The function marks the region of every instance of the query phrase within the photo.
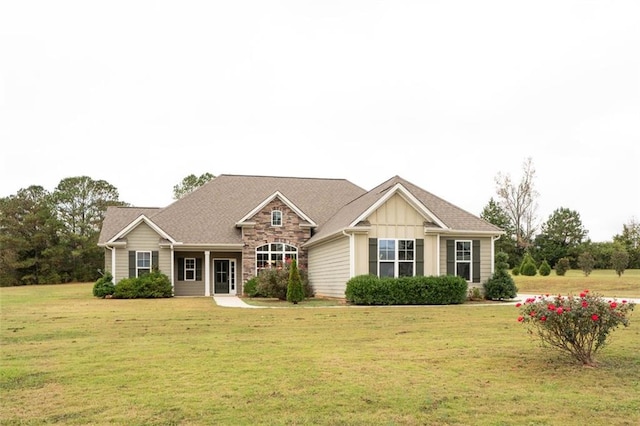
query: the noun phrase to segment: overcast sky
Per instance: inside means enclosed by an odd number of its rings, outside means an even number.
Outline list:
[[[239,174],[345,178],[368,190],[396,174],[477,215],[495,194],[495,176],[502,172],[519,181],[526,157],[534,160],[541,223],[560,206],[578,211],[593,241],[609,241],[633,217],[640,220],[640,1],[348,1],[86,1],[0,1],[0,198],[37,184],[52,192],[63,178],[84,175],[109,182],[119,190],[120,199],[138,206],[162,207],[172,202],[172,187],[189,174]]]

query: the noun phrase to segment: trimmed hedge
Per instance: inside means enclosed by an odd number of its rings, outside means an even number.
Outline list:
[[[120,280],[115,286],[115,290],[113,294],[113,298],[123,299],[146,298],[167,298],[173,296],[173,291],[170,280],[166,274],[156,271],[150,273],[136,278],[128,278]]]
[[[464,278],[453,276],[423,276],[392,278],[382,278],[372,275],[362,275],[352,278],[347,282],[345,294],[347,302],[358,305],[436,305],[459,304],[464,303],[467,297],[468,285]]]

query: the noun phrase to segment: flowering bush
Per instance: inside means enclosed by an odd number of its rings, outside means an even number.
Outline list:
[[[528,325],[530,334],[536,333],[541,339],[543,344],[567,353],[586,365],[595,366],[593,355],[604,345],[609,334],[620,325],[629,326],[629,321],[628,317],[636,305],[627,301],[607,300],[586,290],[577,297],[571,295],[564,297],[560,295],[554,297],[542,296],[527,299],[523,304],[519,303],[515,306],[521,310],[517,321]]]

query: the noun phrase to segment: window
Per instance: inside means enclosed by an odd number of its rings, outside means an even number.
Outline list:
[[[194,258],[185,258],[184,261],[184,280],[187,281],[195,281],[196,279],[196,259]]]
[[[380,239],[378,243],[378,268],[380,277],[394,277],[413,276],[415,269],[415,240]]]
[[[256,249],[256,266],[257,272],[263,269],[272,267],[281,268],[285,265],[283,263],[297,258],[297,253],[298,251],[296,247],[288,244],[280,243],[272,243],[261,246]]]
[[[282,212],[279,210],[273,210],[271,213],[271,225],[274,226],[282,226]]]
[[[455,241],[455,275],[463,278],[468,281],[471,281],[472,252],[472,241]]]
[[[136,276],[138,277],[142,276],[151,272],[151,251],[140,251],[136,253]]]

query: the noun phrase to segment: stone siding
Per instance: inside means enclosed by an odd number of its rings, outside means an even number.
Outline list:
[[[307,227],[301,228],[302,219],[284,203],[280,199],[276,198],[251,218],[247,221],[255,223],[255,227],[243,227],[243,240],[244,244],[242,260],[242,285],[254,276],[256,271],[256,248],[268,243],[283,243],[295,246],[298,250],[298,265],[302,268],[307,268],[307,252],[302,248],[302,244],[308,241],[311,235],[311,229]],[[279,209],[282,213],[282,226],[271,226],[271,212]]]

